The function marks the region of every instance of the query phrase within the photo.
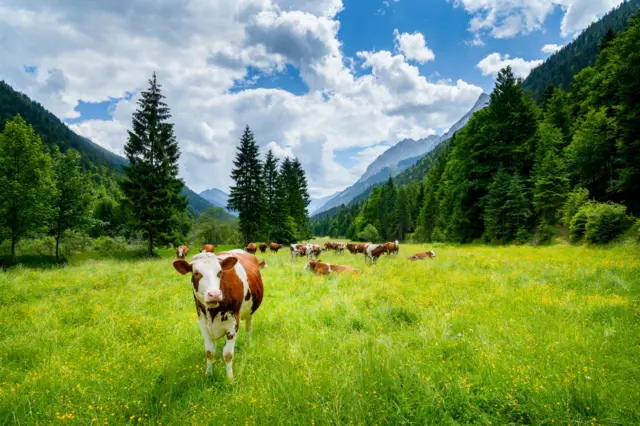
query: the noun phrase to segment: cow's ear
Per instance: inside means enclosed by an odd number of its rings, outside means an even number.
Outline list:
[[[181,274],[183,275],[187,273],[192,271],[192,269],[191,264],[184,260],[184,259],[180,259],[173,262],[173,264],[174,268]]]
[[[222,271],[227,271],[233,268],[236,264],[238,260],[236,257],[230,256],[221,261],[220,264]]]

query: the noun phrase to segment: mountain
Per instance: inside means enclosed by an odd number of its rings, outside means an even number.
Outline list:
[[[339,194],[339,192],[335,193],[325,197],[317,198],[311,198],[311,201],[307,209],[310,215],[314,214],[318,209],[328,202],[333,198]]]
[[[237,213],[227,209],[227,203],[229,196],[227,193],[217,188],[213,188],[200,192],[199,196],[214,206],[223,208],[228,214],[232,216],[237,217]]]
[[[489,105],[490,97],[487,93],[482,93],[472,108],[446,132],[440,136],[433,135],[417,141],[410,139],[402,140],[379,156],[369,165],[361,178],[351,186],[336,195],[313,213],[317,214],[343,204],[347,205],[374,185],[382,182],[391,177],[397,176],[417,163],[426,155],[434,150],[443,142],[449,139],[459,130],[464,127],[475,112]]]
[[[594,65],[603,39],[609,30],[617,33],[625,29],[629,19],[640,10],[640,0],[629,0],[624,2],[617,8],[611,11],[601,19],[588,27],[573,41],[551,56],[541,65],[533,69],[523,83],[523,87],[530,92],[536,101],[541,102],[549,86],[560,88],[564,90],[568,90],[573,80],[573,76],[583,69]]]
[[[4,81],[0,81],[0,132],[3,131],[5,123],[19,114],[29,123],[40,137],[44,146],[50,149],[57,145],[63,152],[70,148],[74,149],[80,153],[82,166],[88,169],[103,166],[110,170],[117,176],[122,176],[122,166],[128,164],[126,159],[105,149],[86,138],[76,134],[64,123],[40,104],[31,100],[28,96],[16,91]],[[188,199],[188,209],[197,216],[212,205],[185,186],[181,194]]]
[[[199,193],[200,196],[215,206],[221,207],[226,209],[228,199],[229,195],[223,191],[217,188],[213,188],[205,190]]]

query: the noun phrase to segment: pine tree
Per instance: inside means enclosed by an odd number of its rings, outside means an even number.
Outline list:
[[[292,162],[292,168],[296,178],[296,185],[293,196],[295,200],[295,211],[294,218],[297,224],[299,233],[299,238],[300,240],[311,238],[312,234],[311,235],[310,225],[307,207],[310,203],[310,195],[308,191],[308,186],[305,172],[300,162],[297,158],[294,158]]]
[[[263,169],[263,180],[265,188],[265,222],[266,233],[265,238],[270,242],[274,230],[278,220],[278,186],[278,161],[271,150],[268,150]]]
[[[406,189],[403,187],[397,191],[397,195],[393,212],[394,225],[395,236],[397,236],[399,240],[403,240],[412,227],[412,221],[409,202]]]
[[[67,230],[77,228],[87,220],[91,204],[91,199],[87,175],[80,169],[80,154],[74,150],[70,150],[63,154],[56,148],[52,154],[53,164],[53,172],[54,182],[57,190],[53,200],[53,207],[52,228],[56,242],[55,257],[59,259],[59,246],[63,233]]]
[[[558,89],[555,89],[551,97],[547,103],[544,116],[544,122],[548,124],[552,125],[561,131],[563,139],[563,146],[568,145],[571,141],[572,134],[571,129],[571,118],[568,99],[566,93]]]
[[[483,237],[486,241],[495,241],[502,240],[507,233],[508,224],[506,222],[506,213],[504,208],[508,198],[509,185],[510,181],[510,176],[501,168],[495,175],[484,201],[484,219],[485,229]]]
[[[11,242],[11,263],[15,262],[15,251],[18,241],[29,232],[36,232],[43,228],[51,213],[51,197],[56,191],[52,181],[51,159],[42,149],[42,142],[31,126],[27,124],[18,114],[13,120],[7,122],[3,131],[0,135],[0,229],[4,228],[8,231]]]
[[[125,147],[125,153],[130,165],[124,166],[125,176],[122,186],[126,203],[131,213],[131,223],[134,229],[142,232],[147,240],[147,254],[152,257],[154,244],[166,244],[175,241],[175,233],[179,226],[182,213],[186,208],[186,200],[179,194],[185,184],[178,177],[178,162],[180,155],[179,147],[173,131],[173,125],[167,121],[171,116],[154,73],[147,90],[142,92],[138,104],[138,108],[132,118],[133,130],[128,132],[129,137]]]
[[[263,229],[265,201],[264,197],[263,166],[260,160],[259,149],[252,132],[247,125],[240,140],[231,176],[235,183],[230,189],[230,194],[227,208],[239,212],[239,225],[245,243],[257,241],[261,235]]]
[[[560,218],[560,211],[566,199],[569,189],[569,180],[566,174],[566,168],[564,163],[560,157],[552,151],[547,151],[545,157],[538,163],[534,166],[534,179],[533,204],[538,215],[541,221],[548,225],[556,225]]]

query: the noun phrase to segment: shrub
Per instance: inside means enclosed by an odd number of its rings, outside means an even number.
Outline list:
[[[19,241],[17,246],[16,251],[18,255],[29,255],[52,256],[55,254],[55,241],[54,237],[46,236],[47,237],[32,239],[23,239]]]
[[[566,227],[570,227],[572,221],[574,217],[582,207],[588,203],[589,192],[585,189],[581,188],[577,188],[571,192],[570,192],[564,205],[561,211],[561,221]]]
[[[576,242],[580,240],[584,236],[588,219],[588,213],[591,208],[592,204],[590,203],[583,206],[576,213],[573,217],[570,222],[569,229],[569,236],[571,241]]]
[[[381,239],[377,230],[373,225],[369,224],[368,224],[363,231],[358,234],[358,238],[362,241],[366,241],[377,242]]]
[[[555,230],[556,229],[545,220],[543,218],[536,229],[536,240],[538,243],[542,243],[550,241],[553,237]]]
[[[61,240],[61,251],[64,256],[69,256],[75,253],[86,252],[91,250],[93,244],[93,240],[85,233],[78,231],[70,230],[66,230]]]
[[[125,251],[127,249],[127,245],[126,240],[122,237],[115,237],[115,238],[103,236],[95,240],[95,249],[99,252],[103,254],[113,254],[119,252]]]
[[[587,218],[588,218],[585,229],[585,237],[587,241],[595,243],[605,243],[610,241],[627,229],[631,223],[630,219],[626,214],[626,206],[614,203],[595,203],[588,209]]]

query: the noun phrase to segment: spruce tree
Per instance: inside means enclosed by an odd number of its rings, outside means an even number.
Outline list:
[[[273,154],[271,150],[268,150],[263,169],[263,179],[265,190],[265,229],[266,227],[265,238],[270,241],[277,219],[277,208],[278,196],[277,192],[278,178],[278,160]]]
[[[310,196],[305,172],[300,162],[297,158],[294,158],[292,162],[292,168],[296,178],[296,185],[295,192],[293,195],[296,201],[295,204],[295,213],[294,217],[298,227],[299,239],[307,239],[312,237],[307,207],[310,203]]]
[[[256,242],[263,233],[264,221],[265,196],[262,167],[258,146],[253,133],[247,125],[240,140],[231,176],[235,183],[230,189],[230,194],[227,207],[239,213],[239,224],[244,243]]]
[[[154,73],[147,90],[142,92],[138,104],[138,108],[132,118],[133,129],[128,132],[129,137],[125,147],[125,154],[130,164],[124,166],[125,178],[122,184],[126,204],[131,214],[131,226],[137,231],[141,231],[147,240],[147,254],[152,257],[154,244],[165,244],[175,242],[175,233],[178,229],[183,211],[186,209],[186,200],[179,194],[184,185],[182,180],[178,178],[178,162],[180,155],[179,147],[173,131],[173,124],[167,121],[171,116]]]
[[[409,202],[406,188],[402,187],[397,191],[393,213],[394,233],[389,239],[395,239],[394,236],[401,240],[403,240],[412,227],[412,221]]]
[[[15,251],[18,241],[29,232],[38,232],[44,227],[51,214],[51,197],[56,191],[52,181],[51,160],[50,156],[43,152],[41,140],[32,127],[25,122],[19,114],[12,120],[7,122],[3,131],[0,135],[0,230],[7,229],[11,243],[11,263],[15,262]]]
[[[56,147],[52,156],[53,160],[53,174],[56,190],[53,201],[52,229],[56,242],[55,257],[59,259],[59,246],[63,233],[67,230],[76,228],[86,222],[91,204],[91,198],[87,176],[80,168],[80,154],[76,151],[70,150],[63,154]]]

